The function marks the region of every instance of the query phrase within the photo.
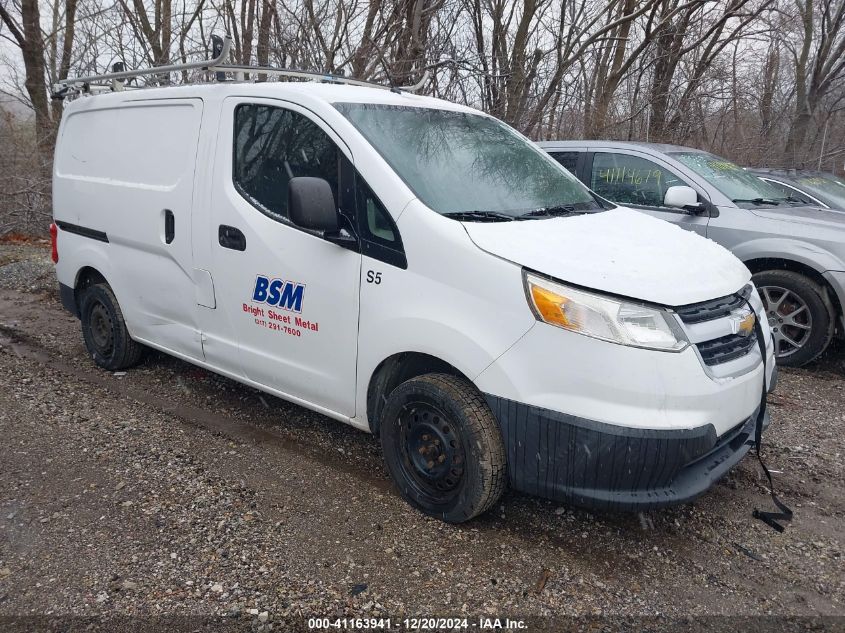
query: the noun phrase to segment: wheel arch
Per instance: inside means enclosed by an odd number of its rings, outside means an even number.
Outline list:
[[[800,274],[812,280],[823,290],[823,299],[835,317],[840,317],[843,313],[843,307],[835,291],[821,272],[809,264],[789,259],[777,257],[759,257],[744,262],[753,275],[757,273],[769,270],[784,270]]]
[[[74,290],[78,292],[88,286],[98,283],[108,283],[106,277],[96,268],[94,266],[86,265],[79,269],[75,277]]]
[[[472,382],[468,376],[450,363],[434,355],[413,351],[404,351],[392,355],[380,362],[370,376],[366,394],[366,411],[369,428],[371,432],[378,433],[381,415],[386,399],[395,388],[402,383],[412,378],[430,373],[443,373],[460,377]]]
[[[77,272],[74,279],[73,288],[73,297],[78,312],[80,308],[80,299],[83,291],[92,285],[100,283],[104,283],[108,284],[106,277],[96,267],[89,265],[83,265]]]
[[[102,243],[73,235],[69,235],[70,240],[60,245],[60,258],[56,268],[58,281],[72,288],[74,299],[78,302],[81,291],[92,283],[107,283],[112,289],[119,301],[123,293],[114,286],[119,285],[118,272],[113,262],[101,248]]]

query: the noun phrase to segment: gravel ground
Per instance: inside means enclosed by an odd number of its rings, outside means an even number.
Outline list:
[[[556,629],[558,617],[830,616],[812,625],[833,630],[845,625],[845,574],[843,564],[843,455],[845,451],[845,353],[841,343],[808,369],[782,371],[779,389],[770,399],[774,420],[763,449],[782,498],[796,511],[796,518],[782,535],[751,518],[751,509],[770,505],[758,465],[749,457],[695,504],[642,514],[594,514],[509,492],[489,514],[463,526],[449,526],[416,513],[392,491],[374,437],[161,354],[151,352],[140,367],[118,375],[96,370],[83,349],[78,322],[60,308],[48,251],[41,247],[0,245],[0,528],[0,616],[136,617],[131,622],[162,623],[161,617],[191,615],[190,626],[200,622],[257,631],[302,629],[307,617],[365,616],[369,617],[442,616],[531,618],[532,627]],[[36,629],[35,620],[5,620]],[[772,627],[782,620],[758,620]]]
[[[12,289],[51,296],[55,293],[55,277],[49,251],[46,244],[10,244],[0,242],[0,289],[5,290]]]

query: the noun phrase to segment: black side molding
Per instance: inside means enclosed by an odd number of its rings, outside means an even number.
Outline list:
[[[109,242],[108,235],[104,232],[86,227],[56,220],[55,223],[61,230],[99,241],[107,243]]]

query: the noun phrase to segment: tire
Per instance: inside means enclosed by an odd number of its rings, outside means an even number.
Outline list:
[[[446,374],[428,374],[411,379],[399,385],[387,398],[380,425],[380,436],[385,460],[391,476],[405,500],[424,513],[450,523],[461,523],[482,514],[498,501],[507,484],[506,454],[498,425],[489,407],[476,387],[464,379]]]
[[[83,337],[86,348],[96,364],[102,368],[111,371],[117,371],[137,365],[143,355],[144,347],[131,339],[120,307],[110,287],[105,282],[88,286],[82,290],[79,302]]]
[[[775,341],[776,362],[780,366],[798,367],[808,364],[819,356],[828,346],[834,333],[835,317],[824,298],[824,290],[817,283],[801,274],[785,270],[767,270],[753,275],[753,280],[763,301]]]

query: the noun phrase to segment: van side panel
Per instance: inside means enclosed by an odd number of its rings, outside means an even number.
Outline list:
[[[196,322],[196,307],[192,259],[191,216],[195,164],[202,112],[201,99],[171,99],[128,101],[97,98],[73,103],[63,122],[54,165],[54,216],[57,222],[72,226],[61,232],[61,243],[84,240],[85,250],[101,250],[110,264],[108,279],[117,296],[133,337],[194,358],[203,358]],[[86,231],[107,236],[92,245]],[[78,246],[61,250],[73,258]],[[75,261],[76,269],[94,262]],[[60,258],[60,268],[68,264]]]
[[[115,104],[111,107],[89,108],[71,112],[64,123],[62,141],[62,150],[57,156],[56,173],[60,177],[59,186],[66,180],[141,189],[172,190],[183,178],[186,169],[190,168],[192,174],[196,132],[191,125],[198,122],[196,108],[202,104],[197,100],[158,100]]]

